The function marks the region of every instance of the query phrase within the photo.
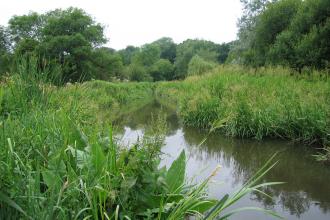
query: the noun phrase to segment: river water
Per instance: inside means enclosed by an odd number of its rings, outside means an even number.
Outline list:
[[[188,157],[186,176],[193,181],[201,181],[211,174],[218,164],[222,167],[208,188],[209,197],[221,198],[227,193],[231,193],[240,188],[265,162],[276,152],[280,152],[276,158],[279,162],[264,179],[268,182],[277,181],[285,182],[285,184],[269,187],[263,190],[273,198],[266,197],[254,192],[241,200],[232,208],[251,206],[270,209],[275,211],[286,219],[330,220],[330,168],[314,161],[310,148],[286,141],[274,140],[267,140],[259,141],[228,138],[217,134],[211,134],[201,146],[200,144],[207,135],[206,131],[183,126],[174,110],[165,107],[155,101],[132,113],[123,117],[115,123],[117,136],[123,144],[128,145],[133,143],[142,136],[152,117],[161,114],[166,114],[167,130],[161,165],[169,167],[183,149]],[[245,211],[232,217],[233,220],[239,220],[277,219],[268,215],[254,211]]]

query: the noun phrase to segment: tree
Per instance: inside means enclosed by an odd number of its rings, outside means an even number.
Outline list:
[[[128,65],[131,64],[132,60],[132,59],[135,55],[135,54],[139,52],[139,48],[138,47],[130,46],[125,47],[127,48],[118,51],[118,54],[122,57],[123,63],[124,65]]]
[[[239,39],[243,45],[243,49],[249,46],[250,44],[250,39],[253,39],[254,31],[258,16],[266,7],[266,5],[271,1],[269,0],[240,0],[242,5],[243,5],[243,14],[241,18],[239,19],[238,24],[239,30],[238,35]]]
[[[98,48],[93,51],[93,56],[92,54],[93,60],[92,59],[93,67],[92,71],[94,79],[95,78],[105,80],[111,80],[109,79],[114,78],[123,79],[127,77],[122,74],[124,72],[123,69],[123,65],[121,56],[117,53],[114,52],[111,48],[107,48],[103,47],[104,48]]]
[[[163,37],[158,40],[153,42],[152,44],[158,45],[160,49],[160,58],[169,60],[172,63],[174,63],[176,56],[176,45],[171,38],[165,37]]]
[[[128,72],[130,79],[130,80],[135,81],[151,81],[153,80],[149,73],[147,71],[145,67],[140,64],[136,63],[131,63],[128,68]]]
[[[271,65],[284,65],[289,66],[300,71],[305,67],[319,68],[328,68],[330,60],[330,45],[329,40],[330,18],[330,1],[326,0],[280,0],[276,1],[258,0],[252,1],[244,0],[244,12],[239,24],[239,40],[234,44],[233,48],[230,52],[230,61],[254,66]]]
[[[250,50],[252,43],[255,38],[255,27],[258,19],[258,15],[265,10],[268,3],[272,2],[272,0],[240,0],[243,7],[243,13],[242,17],[238,20],[238,39],[233,46],[231,50],[229,55],[231,58],[231,62],[233,63],[248,64],[252,53]]]
[[[296,56],[297,58],[295,67],[296,66],[301,69],[305,66],[317,68],[330,68],[330,44],[329,40],[330,32],[330,18],[328,18],[323,25],[316,25],[312,27],[308,33],[301,37],[301,41],[297,45],[295,49]]]
[[[133,58],[133,63],[137,63],[145,67],[151,67],[154,63],[160,59],[160,49],[158,45],[152,44],[145,44],[147,45],[142,46],[141,50],[137,53],[135,55]]]
[[[228,43],[221,43],[223,44],[219,45],[218,50],[218,54],[217,61],[221,64],[225,63],[228,57],[230,51],[232,47],[234,42],[230,42]]]
[[[214,62],[206,61],[204,59],[197,55],[195,55],[190,61],[188,67],[188,75],[201,75],[208,72],[216,67],[216,65]]]
[[[96,22],[85,12],[81,9],[75,8],[69,8],[65,10],[58,9],[41,15],[35,13],[31,13],[27,15],[19,16],[14,16],[9,22],[9,29],[13,40],[15,44],[14,49],[16,56],[19,57],[25,54],[29,55],[34,54],[39,57],[55,61],[62,66],[64,81],[76,81],[82,79],[88,80],[94,76],[93,69],[93,65],[97,63],[92,55],[98,54],[94,50],[103,44],[107,41],[103,33],[103,26]]]
[[[219,54],[219,46],[221,46],[210,41],[200,40],[192,40],[190,39],[183,42],[177,46],[177,53],[175,63],[175,70],[176,68],[175,78],[185,78],[187,74],[188,69],[188,65],[193,56],[198,55],[204,59],[204,60],[209,61],[216,62],[218,58]]]
[[[8,33],[5,27],[1,26],[0,27],[0,54],[6,53],[8,52],[10,48],[10,44],[9,37]]]
[[[4,73],[8,71],[9,71],[10,65],[10,59],[11,61],[9,50],[10,52],[10,45],[9,36],[7,31],[5,27],[1,26],[0,27],[0,74]]]
[[[276,64],[288,65],[300,71],[305,66],[316,68],[325,68],[329,67],[330,57],[330,45],[329,41],[330,23],[330,2],[326,0],[307,0],[302,2],[296,14],[290,23],[288,28],[277,36],[276,41],[270,52],[271,57]]]
[[[159,59],[156,63],[155,62],[151,68],[150,74],[152,77],[154,81],[171,80],[173,79],[174,73],[174,67],[171,62],[167,59]]]
[[[35,12],[32,12],[27,15],[17,16],[13,16],[9,21],[9,31],[13,42],[16,44],[25,39],[34,39],[32,40],[40,41],[42,36],[41,37],[41,32],[43,25],[44,27],[45,20],[45,16],[39,14]]]
[[[139,51],[134,54],[131,64],[129,66],[128,70],[130,77],[131,80],[138,81],[152,81],[152,76],[150,75],[151,73],[152,67],[160,58],[160,49],[158,45],[152,44],[146,44],[141,47]]]
[[[265,65],[267,58],[269,63],[272,63],[272,59],[268,60],[268,53],[270,49],[275,42],[278,35],[279,34],[288,28],[293,18],[296,14],[301,3],[301,0],[283,0],[275,3],[271,3],[267,5],[267,7],[258,17],[255,29],[255,37],[252,41],[251,50],[254,50],[254,58],[251,62],[256,66]]]
[[[65,10],[56,9],[58,10],[48,12],[45,16],[47,17],[47,21],[42,29],[42,40],[41,52],[44,56],[59,60],[62,65],[64,65],[64,75],[67,81],[76,81],[83,77],[86,79],[90,79],[93,75],[92,70],[92,59],[93,49],[108,41],[104,37],[102,25],[97,23],[87,14],[83,10],[75,8],[69,8]]]

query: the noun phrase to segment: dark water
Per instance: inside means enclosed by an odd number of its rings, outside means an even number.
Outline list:
[[[233,139],[224,137],[218,134],[210,135],[203,145],[199,146],[200,142],[206,137],[207,133],[199,130],[185,127],[180,123],[175,111],[169,109],[154,102],[131,114],[124,117],[117,122],[121,141],[126,144],[133,143],[140,137],[151,120],[151,115],[166,113],[168,130],[165,141],[165,146],[161,149],[165,153],[161,165],[169,166],[184,148],[189,159],[187,163],[187,176],[195,181],[200,181],[206,178],[218,164],[222,167],[209,187],[209,196],[217,198],[221,198],[224,194],[235,192],[259,168],[276,152],[281,152],[277,157],[279,163],[265,178],[266,182],[279,181],[287,182],[285,184],[267,188],[265,191],[272,196],[272,199],[253,193],[235,204],[234,208],[250,206],[272,209],[287,219],[330,220],[330,168],[316,162],[310,157],[313,153],[306,147],[285,141],[266,140],[262,141]],[[276,219],[270,216],[254,211],[247,211],[234,216],[230,219]]]

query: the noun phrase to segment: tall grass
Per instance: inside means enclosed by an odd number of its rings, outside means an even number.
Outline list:
[[[111,122],[111,118],[96,115],[104,111],[116,114],[121,109],[130,108],[131,104],[138,105],[152,97],[152,87],[148,84],[109,84],[99,81],[61,87],[54,86],[48,77],[43,78],[46,69],[35,66],[33,60],[19,65],[22,71],[8,79],[2,86],[0,95],[1,99],[0,166],[0,219],[184,219],[188,216],[195,216],[201,219],[213,219],[220,216],[227,217],[234,212],[224,213],[233,203],[252,190],[257,190],[266,184],[257,185],[257,180],[271,168],[270,164],[266,164],[255,177],[246,184],[243,189],[233,196],[225,195],[221,201],[208,200],[204,190],[213,174],[199,185],[188,185],[185,176],[185,168],[186,160],[184,151],[169,169],[159,167],[162,139],[163,121],[161,117],[155,119],[155,125],[147,132],[145,137],[130,148],[120,146],[112,139],[112,128],[105,122]]]
[[[175,103],[179,106],[178,110],[184,123],[191,126],[209,128],[220,122],[223,124],[219,131],[231,136],[261,139],[267,137],[293,140],[312,145],[325,146],[330,145],[330,80],[326,74],[315,72],[308,75],[293,75],[290,69],[278,68],[264,68],[257,70],[248,69],[236,66],[222,66],[210,73],[200,76],[189,77],[183,82],[168,82],[160,83],[156,89],[156,96],[160,99],[171,103]]]

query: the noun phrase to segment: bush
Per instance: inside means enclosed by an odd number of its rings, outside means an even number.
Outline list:
[[[151,67],[151,71],[150,74],[153,78],[154,81],[169,80],[173,79],[174,73],[174,68],[170,61],[165,59],[160,59]]]
[[[139,64],[133,63],[128,67],[128,72],[130,80],[133,81],[139,81],[137,82],[146,81],[152,81],[152,77],[148,74],[147,68]]]
[[[212,62],[206,61],[204,59],[197,55],[195,55],[191,60],[188,65],[188,74],[189,76],[196,75],[201,75],[209,71],[210,71],[216,67],[216,64]]]

